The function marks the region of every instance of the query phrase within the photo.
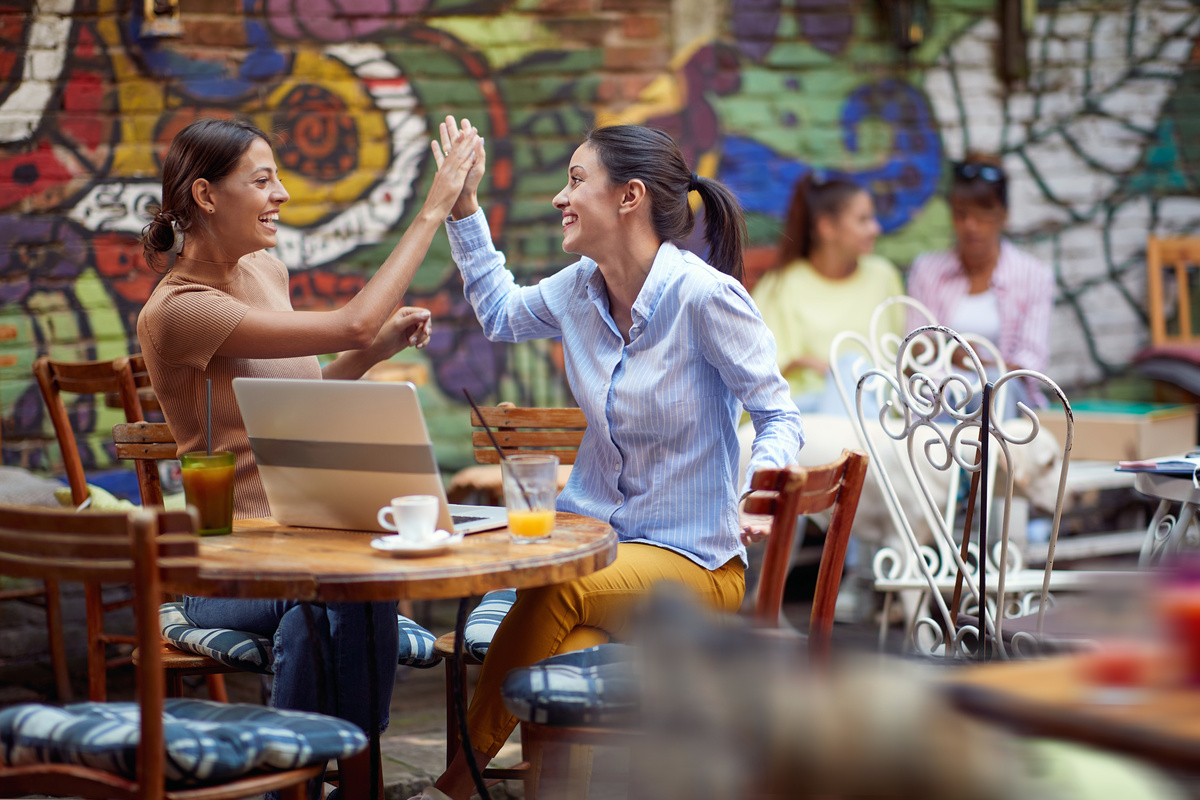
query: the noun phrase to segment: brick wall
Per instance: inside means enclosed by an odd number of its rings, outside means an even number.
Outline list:
[[[114,357],[134,347],[134,319],[158,277],[144,265],[136,240],[146,205],[156,199],[158,162],[173,133],[197,116],[242,114],[281,134],[278,157],[293,198],[282,214],[279,254],[290,266],[296,308],[335,307],[356,291],[398,238],[431,180],[427,140],[443,113],[468,114],[488,139],[491,172],[483,191],[492,225],[522,280],[533,280],[564,263],[551,197],[564,181],[566,159],[593,122],[626,121],[663,126],[678,137],[697,172],[725,180],[747,205],[756,269],[770,262],[791,182],[812,169],[847,173],[875,191],[886,233],[878,249],[902,265],[922,250],[947,246],[951,236],[943,193],[947,161],[971,149],[1002,151],[1013,177],[1012,235],[1054,266],[1060,279],[1051,374],[1070,387],[1114,375],[1145,341],[1142,250],[1148,231],[1192,230],[1200,219],[1194,172],[1200,78],[1193,49],[1200,26],[1194,5],[1173,0],[1040,2],[1028,48],[1034,76],[1027,88],[1008,91],[997,82],[991,0],[933,0],[924,41],[903,61],[868,0],[481,0],[313,0],[300,6],[281,0],[200,0],[184,3],[181,38],[145,37],[140,4],[97,0],[10,0],[0,14],[0,324],[16,324],[19,338],[0,347],[18,363],[0,369],[4,464],[52,470],[60,459],[28,369],[38,353],[73,359]],[[434,310],[436,336],[427,351],[398,357],[426,362],[431,378],[421,391],[444,467],[469,460],[462,386],[482,398],[544,404],[566,401],[559,348],[546,341],[512,347],[486,343],[473,319],[441,235],[412,286],[408,301]],[[110,464],[105,440],[116,413],[83,400],[73,407],[92,469]]]

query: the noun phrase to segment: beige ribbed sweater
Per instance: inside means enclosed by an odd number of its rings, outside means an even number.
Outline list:
[[[214,354],[250,308],[279,311],[292,311],[286,265],[263,250],[241,258],[236,274],[226,283],[204,283],[168,272],[139,314],[137,332],[152,383],[180,454],[205,450],[205,380],[213,380],[213,449],[236,453],[234,517],[238,519],[270,516],[270,511],[231,385],[235,376],[319,379],[322,373],[316,356],[280,359],[249,359],[220,357]]]

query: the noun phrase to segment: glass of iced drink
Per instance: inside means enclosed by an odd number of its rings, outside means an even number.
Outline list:
[[[509,455],[501,462],[503,485],[507,511],[509,531],[514,542],[523,543],[543,541],[549,538],[555,526],[555,502],[557,494],[558,457],[553,455],[518,455]]]
[[[210,454],[203,452],[186,453],[180,458],[182,479],[187,505],[196,507],[199,517],[197,533],[202,536],[228,534],[232,533],[233,495],[235,464],[235,456],[232,452],[218,451]]]

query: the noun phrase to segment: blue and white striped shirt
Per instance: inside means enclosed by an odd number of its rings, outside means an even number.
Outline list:
[[[794,464],[803,439],[800,415],[777,368],[774,340],[744,287],[691,254],[664,242],[633,307],[630,342],[627,346],[609,312],[606,285],[596,263],[587,257],[530,287],[518,287],[494,245],[482,210],[470,217],[447,223],[453,257],[463,273],[466,295],[490,340],[514,342],[562,335],[567,380],[589,424],[568,483],[558,499],[557,509],[607,521],[623,542],[642,542],[672,549],[712,571],[736,556],[744,557],[734,482],[739,458],[736,428],[742,404],[749,411],[757,433],[748,470]]]

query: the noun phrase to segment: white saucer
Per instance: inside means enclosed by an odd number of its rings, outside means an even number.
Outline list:
[[[415,557],[436,555],[442,553],[461,542],[465,536],[461,533],[452,534],[444,530],[437,530],[434,538],[418,543],[407,541],[398,535],[385,536],[374,539],[370,542],[371,547],[397,557]]]

